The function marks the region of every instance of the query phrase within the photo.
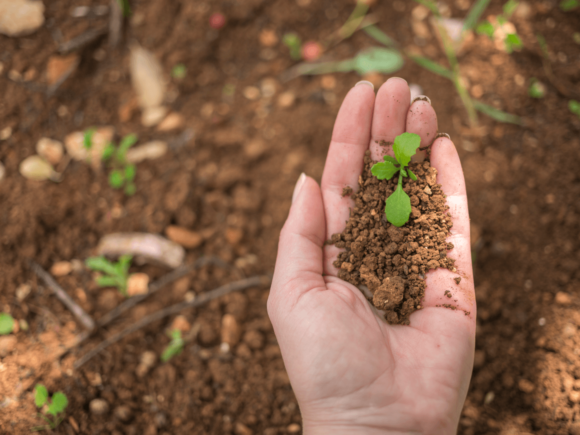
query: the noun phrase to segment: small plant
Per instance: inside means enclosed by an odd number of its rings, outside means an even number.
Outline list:
[[[122,295],[127,296],[127,288],[128,272],[132,259],[132,255],[124,255],[119,258],[118,263],[112,263],[103,256],[97,257],[91,257],[86,260],[85,263],[91,270],[102,272],[106,275],[100,276],[96,279],[96,283],[101,287],[116,287]]]
[[[389,180],[399,171],[399,177],[396,190],[386,199],[385,212],[387,221],[399,228],[408,222],[412,210],[410,199],[402,187],[403,177],[409,177],[413,180],[417,180],[416,176],[408,167],[412,157],[416,152],[420,145],[420,136],[413,133],[403,133],[395,138],[393,146],[393,150],[395,154],[395,158],[388,156],[384,156],[384,162],[376,163],[371,169],[372,174],[380,180],[386,179]]]
[[[134,194],[136,190],[134,182],[136,174],[136,166],[126,161],[126,154],[129,148],[137,142],[137,137],[134,133],[124,137],[117,148],[112,142],[104,149],[102,156],[102,160],[108,162],[112,169],[109,175],[109,185],[115,189],[119,189],[123,187],[126,195],[130,196]]]
[[[93,136],[96,130],[95,128],[89,128],[84,132],[83,139],[83,144],[84,148],[89,149],[91,149]]]
[[[35,387],[35,405],[42,410],[39,414],[47,423],[50,429],[54,429],[61,423],[64,418],[63,414],[68,404],[67,396],[61,392],[55,392],[50,399],[50,403],[46,409],[42,408],[47,405],[48,397],[48,392],[45,386],[41,384],[37,384]],[[43,430],[47,428],[44,425],[33,430]]]
[[[495,33],[498,28],[504,25],[515,11],[519,3],[517,0],[509,0],[503,7],[503,14],[501,14],[496,17],[497,25],[494,25],[488,21],[484,21],[479,24],[476,29],[477,33],[486,35],[491,39],[493,39]],[[515,33],[510,33],[505,36],[504,41],[507,53],[511,53],[515,50],[519,50],[524,46],[519,36]]]
[[[173,67],[171,74],[172,78],[181,79],[185,78],[185,77],[187,73],[187,69],[185,65],[183,64],[178,64]]]
[[[564,0],[560,2],[560,9],[566,12],[574,9],[580,6],[580,1],[578,0]]]
[[[12,333],[12,332],[14,328],[14,321],[13,317],[9,314],[5,313],[0,313],[0,335],[6,335]]]
[[[302,55],[302,45],[300,37],[294,33],[286,33],[283,37],[283,42],[289,49],[290,53],[290,57],[294,60],[300,60]]]
[[[569,100],[569,107],[570,111],[580,117],[580,102],[579,102],[575,100],[571,100],[570,102]]]
[[[546,88],[544,84],[535,78],[532,78],[528,92],[529,92],[530,97],[538,99],[544,98],[544,97],[546,93]]]
[[[164,362],[166,362],[172,358],[173,356],[178,355],[182,352],[184,345],[184,341],[181,335],[181,331],[178,329],[174,329],[169,335],[171,338],[171,340],[167,347],[164,350],[160,358]]]

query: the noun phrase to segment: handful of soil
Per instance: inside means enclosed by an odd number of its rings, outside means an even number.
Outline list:
[[[435,182],[437,171],[428,160],[421,163],[411,163],[409,167],[417,177],[416,182],[405,176],[402,189],[410,196],[412,208],[411,217],[405,225],[399,228],[387,222],[384,211],[386,198],[393,193],[397,186],[397,177],[387,180],[378,180],[370,171],[374,163],[368,150],[364,159],[364,170],[359,179],[359,191],[351,196],[356,204],[343,232],[333,235],[328,243],[344,249],[333,264],[340,269],[338,277],[356,286],[366,285],[373,295],[367,298],[372,305],[385,312],[385,318],[389,324],[409,324],[409,316],[415,311],[420,309],[426,286],[425,273],[440,267],[455,271],[454,260],[447,257],[447,251],[453,248],[453,244],[446,242],[452,222],[441,186]]]

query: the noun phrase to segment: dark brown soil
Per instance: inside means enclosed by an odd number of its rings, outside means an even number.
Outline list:
[[[110,50],[105,36],[79,52],[79,69],[49,98],[44,92],[47,61],[57,53],[58,45],[88,30],[107,26],[107,16],[71,17],[70,10],[77,6],[109,5],[109,0],[46,0],[46,25],[34,34],[19,38],[0,37],[0,131],[11,126],[13,135],[0,142],[0,159],[7,172],[0,184],[0,310],[28,323],[30,329],[17,332],[17,348],[0,362],[0,433],[23,434],[39,423],[30,389],[39,381],[69,396],[67,417],[56,432],[63,434],[299,434],[301,418],[266,311],[267,289],[255,288],[182,314],[200,332],[181,354],[163,365],[159,362],[141,379],[136,370],[143,352],[153,350],[158,356],[169,341],[165,331],[174,319],[158,322],[120,341],[76,372],[72,368],[75,359],[107,337],[157,309],[182,300],[187,292],[200,293],[247,275],[272,272],[279,233],[289,209],[293,187],[301,171],[320,179],[336,113],[345,94],[361,77],[352,73],[325,77],[301,77],[283,84],[279,75],[293,64],[281,42],[267,49],[259,44],[261,31],[273,29],[279,40],[286,31],[296,31],[304,40],[319,40],[336,31],[352,12],[352,1],[132,1],[133,16],[127,20],[121,45]],[[470,209],[478,313],[476,355],[472,381],[458,430],[460,435],[515,434],[562,435],[580,434],[580,255],[580,153],[580,119],[567,109],[580,84],[580,47],[573,37],[580,27],[579,10],[563,13],[555,0],[529,1],[530,15],[512,18],[526,48],[508,56],[485,37],[474,36],[458,58],[468,91],[487,104],[524,117],[524,126],[502,124],[480,115],[480,128],[471,128],[451,82],[408,61],[397,75],[422,86],[437,112],[440,130],[450,134],[460,153],[466,177]],[[172,224],[203,234],[203,244],[187,250],[187,262],[213,254],[230,267],[205,266],[138,307],[61,362],[53,357],[83,329],[26,266],[31,258],[48,270],[56,261],[85,260],[103,236],[116,231],[147,231],[161,234]],[[67,166],[60,184],[27,181],[17,173],[20,161],[35,153],[35,143],[43,136],[61,140],[70,132],[97,125],[114,125],[118,134],[137,133],[141,140],[167,139],[172,147],[163,158],[138,165],[135,197],[129,198],[109,188],[105,176],[76,161]],[[176,63],[187,67],[187,77],[170,81],[171,109],[184,115],[186,128],[169,134],[142,127],[138,109],[121,118],[134,99],[129,76],[128,43],[134,40],[157,55],[167,76]],[[430,27],[426,40],[414,32],[411,1],[376,2],[371,10],[380,27],[406,48],[445,64],[445,57]],[[114,290],[97,289],[88,270],[56,278],[66,291],[96,320],[122,299]],[[328,52],[331,59],[345,59],[376,43],[360,31]],[[229,313],[237,319],[241,339],[226,355],[220,351],[222,318]],[[246,86],[260,87],[264,79],[276,80],[275,97],[247,100],[242,93]],[[570,83],[562,93],[544,71],[537,33],[546,37],[555,84]],[[533,101],[527,91],[533,76],[547,85],[546,98]],[[208,26],[208,17],[221,10],[229,21],[218,33]],[[92,415],[88,404],[96,397],[108,401],[109,413]],[[465,17],[464,0],[444,2],[454,17]],[[168,271],[151,265],[132,268],[158,278]],[[294,105],[281,108],[276,101],[281,92],[294,93]],[[485,15],[500,14],[505,0],[492,0]],[[23,301],[16,296],[23,285],[30,285],[31,293]],[[8,79],[11,70],[31,80],[22,82]],[[364,78],[381,84],[388,76],[375,74]],[[224,86],[236,85],[233,97],[224,97]],[[192,140],[182,140],[187,129],[195,135]]]
[[[334,234],[329,242],[346,250],[339,254],[333,265],[339,269],[338,277],[355,285],[365,284],[373,295],[367,299],[377,308],[384,311],[385,318],[389,324],[409,324],[409,316],[415,311],[420,309],[426,286],[425,275],[428,271],[442,267],[454,271],[454,260],[447,257],[447,251],[453,248],[453,244],[445,242],[452,224],[441,185],[435,183],[437,171],[428,161],[410,164],[410,169],[417,175],[417,181],[404,177],[403,189],[410,197],[412,210],[409,222],[399,228],[387,222],[384,211],[386,198],[394,192],[397,186],[398,176],[388,180],[379,180],[371,174],[373,163],[368,150],[365,156],[363,173],[359,179],[359,189],[352,197],[355,203],[344,231],[339,234]]]

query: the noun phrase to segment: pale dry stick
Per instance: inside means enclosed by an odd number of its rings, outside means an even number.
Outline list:
[[[127,335],[140,329],[156,321],[177,313],[187,308],[194,308],[205,304],[210,301],[235,291],[240,291],[252,287],[263,285],[269,285],[271,281],[271,277],[267,276],[255,276],[230,283],[229,283],[218,288],[202,294],[193,300],[179,303],[170,306],[144,317],[136,323],[130,326],[118,333],[106,339],[75,362],[74,368],[78,369],[95,356],[109,346],[115,343],[123,338]]]
[[[109,30],[109,46],[113,48],[117,46],[120,39],[121,34],[123,25],[123,11],[119,0],[111,0],[110,5]]]
[[[94,42],[98,39],[106,35],[109,31],[107,26],[91,29],[70,40],[59,45],[58,50],[59,54],[67,54],[73,51],[79,50]]]
[[[74,301],[58,283],[53,278],[53,277],[38,264],[30,259],[29,263],[31,268],[36,274],[52,291],[55,295],[73,314],[88,330],[93,330],[95,327],[95,321],[77,304]]]

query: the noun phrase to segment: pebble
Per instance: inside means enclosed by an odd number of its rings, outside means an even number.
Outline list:
[[[265,47],[271,47],[275,46],[278,42],[278,35],[277,37],[275,30],[265,29],[260,32],[259,39],[261,45]]]
[[[52,275],[59,277],[68,275],[72,270],[72,265],[70,262],[66,261],[59,261],[61,262],[54,263],[51,268],[50,271]]]
[[[184,118],[181,114],[176,112],[172,112],[165,117],[157,127],[157,131],[169,131],[179,129],[184,126]]]
[[[321,81],[321,87],[326,90],[333,90],[336,86],[336,78],[332,75],[328,74],[330,75],[326,75],[322,76]]]
[[[237,435],[253,435],[253,433],[248,427],[243,424],[239,422],[238,421],[235,425],[235,428],[234,433]]]
[[[520,1],[514,13],[514,17],[521,19],[527,19],[532,15],[533,11],[531,6],[528,2],[524,1]]]
[[[185,316],[181,315],[177,315],[171,324],[170,329],[172,331],[177,329],[183,333],[187,332],[191,329],[191,325],[188,321]]]
[[[580,401],[580,391],[570,391],[568,398],[572,403],[579,403]]]
[[[260,91],[257,87],[253,86],[249,86],[243,89],[243,96],[249,100],[255,100],[259,98],[260,96]]]
[[[1,130],[0,131],[0,140],[5,140],[11,137],[12,133],[12,127],[8,126],[9,127],[6,127]]]
[[[165,83],[162,68],[159,62],[153,53],[135,44],[130,49],[130,67],[132,83],[134,89],[137,95],[140,106],[144,109],[160,107],[165,97]],[[161,121],[165,114],[163,114],[157,122]]]
[[[141,162],[145,160],[151,160],[159,158],[166,154],[168,147],[166,142],[156,140],[158,141],[151,141],[139,146],[130,148],[126,154],[126,158],[128,162],[133,163],[137,163]]]
[[[142,114],[141,121],[143,126],[148,127],[152,127],[160,123],[162,119],[166,116],[167,112],[167,108],[164,106],[156,106],[152,107],[148,107],[144,109]]]
[[[16,296],[18,301],[21,302],[30,294],[31,290],[31,286],[28,284],[21,284],[16,290]]]
[[[234,316],[230,314],[226,314],[222,317],[221,328],[221,339],[222,343],[226,343],[231,346],[235,346],[239,342],[241,334],[240,326]]]
[[[264,98],[269,98],[273,96],[277,92],[278,82],[273,78],[266,78],[262,80],[260,87],[261,93]]]
[[[57,175],[53,169],[50,163],[45,160],[41,157],[37,155],[34,155],[27,158],[20,163],[19,170],[20,174],[26,178],[32,180],[41,181],[49,179],[54,179]]]
[[[262,139],[257,138],[252,140],[251,140],[244,145],[244,153],[248,158],[253,159],[257,159],[263,155],[267,150],[266,145]]]
[[[123,422],[127,422],[131,419],[132,415],[132,411],[131,410],[128,406],[122,405],[117,407],[114,410],[114,414],[116,418]]]
[[[174,242],[184,247],[189,248],[196,248],[200,246],[203,242],[203,236],[197,232],[191,231],[185,228],[176,226],[168,226],[165,231],[168,238]]]
[[[534,391],[535,387],[533,383],[528,380],[524,379],[520,379],[518,382],[518,386],[521,391],[528,394]]]
[[[105,400],[101,399],[94,399],[90,402],[89,406],[91,413],[95,415],[102,415],[106,414],[109,410],[109,405]]]
[[[299,433],[301,429],[301,427],[299,424],[293,423],[294,424],[290,424],[287,428],[287,432],[292,434],[293,433]]]
[[[555,299],[556,303],[560,305],[567,306],[571,304],[572,302],[570,295],[564,292],[557,292]]]
[[[228,242],[232,245],[236,245],[241,241],[243,237],[243,231],[237,228],[228,227],[225,232],[225,237]]]
[[[36,150],[39,155],[43,157],[49,162],[54,165],[58,164],[62,158],[64,150],[62,142],[48,138],[44,137],[38,141],[36,146]]]
[[[292,106],[294,104],[296,97],[294,93],[290,91],[289,91],[282,93],[278,98],[277,103],[279,107],[284,108],[288,108]]]
[[[4,336],[0,337],[0,357],[4,357],[11,353],[14,349],[17,343],[17,338],[13,335],[6,335],[8,336]]]
[[[89,151],[84,145],[84,131],[79,131],[71,133],[65,137],[64,144],[68,153],[74,160],[92,162],[93,167],[98,167],[101,163],[101,156],[106,146],[112,141],[114,133],[114,127],[110,126],[98,127],[92,136],[92,145]]]
[[[157,355],[152,351],[144,351],[140,358],[140,363],[144,365],[149,368],[151,368],[155,363],[157,359]]]
[[[44,22],[44,5],[42,1],[14,0],[0,0],[0,33],[9,36],[20,36],[30,34],[37,30]]]
[[[48,59],[46,73],[46,81],[49,86],[61,83],[76,70],[80,60],[79,55],[74,53],[66,56],[52,56]]]
[[[149,276],[144,273],[135,273],[130,275],[127,281],[127,292],[128,296],[132,296],[144,294],[148,293]]]

